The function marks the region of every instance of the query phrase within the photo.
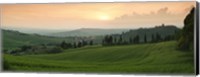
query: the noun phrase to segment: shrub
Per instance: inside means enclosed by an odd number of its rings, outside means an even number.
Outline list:
[[[3,70],[9,70],[10,68],[9,63],[5,60],[3,60]]]
[[[58,53],[63,52],[62,48],[58,47],[54,47],[50,49],[46,52],[49,53]]]

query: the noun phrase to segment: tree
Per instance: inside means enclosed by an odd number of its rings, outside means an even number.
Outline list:
[[[10,63],[8,63],[8,62],[5,58],[3,61],[3,70],[9,70],[10,68]]]
[[[87,41],[83,40],[82,41],[82,46],[84,46],[88,45]]]
[[[155,42],[155,38],[153,33],[152,35],[151,42]]]
[[[21,49],[16,49],[14,50],[13,50],[9,53],[15,55],[21,52]]]
[[[154,41],[159,42],[162,40],[162,39],[159,33],[156,33],[156,40]]]
[[[74,46],[70,43],[66,43],[64,40],[60,45],[61,48],[65,49],[72,48]]]
[[[59,53],[64,51],[59,47],[54,47],[52,48],[48,51],[46,52],[49,53]]]
[[[73,43],[73,48],[77,48],[76,42]]]
[[[175,40],[175,36],[173,35],[167,35],[166,37],[165,35],[164,41],[166,41]]]
[[[147,37],[145,32],[144,39],[144,43],[147,43]]]
[[[82,43],[83,42],[79,41],[77,47],[80,47],[78,48],[82,47]]]
[[[25,45],[24,44],[21,48],[21,51],[25,51],[32,48],[30,47],[32,46]]]
[[[103,40],[103,45],[113,45],[113,38],[110,34],[110,36],[108,35],[106,35]]]
[[[162,24],[161,27],[165,27],[165,24]]]
[[[130,44],[134,43],[133,42],[133,38],[130,37],[129,40]]]
[[[117,38],[116,37],[112,37],[114,38],[114,42],[112,43],[117,44]]]
[[[138,44],[140,42],[140,38],[139,35],[137,35],[133,38],[135,39],[133,40],[135,44]]]
[[[109,45],[112,45],[113,43],[113,37],[110,35],[107,41]]]
[[[108,35],[107,35],[103,38],[102,43],[102,45],[107,45]]]
[[[122,44],[122,39],[123,41],[122,35],[119,36],[118,44]]]
[[[89,44],[92,45],[93,45],[93,40],[90,40]]]
[[[67,45],[68,44],[64,41],[63,40],[60,46],[61,48],[66,49],[68,48]]]
[[[190,12],[186,17],[184,20],[184,26],[181,32],[181,35],[179,39],[178,40],[178,49],[183,50],[191,50],[189,49],[193,50],[194,38],[194,12],[195,8],[193,7]]]
[[[73,47],[71,43],[66,43],[67,47],[68,48],[72,48]]]

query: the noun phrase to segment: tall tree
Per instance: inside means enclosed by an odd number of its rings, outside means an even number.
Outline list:
[[[80,47],[78,48],[82,47],[82,43],[83,42],[79,41],[77,47]]]
[[[155,38],[153,33],[152,35],[151,42],[155,42]]]
[[[156,33],[156,42],[160,42],[162,39],[159,33]]]
[[[62,41],[61,45],[60,43],[61,48],[65,49],[69,48],[67,46],[67,43],[64,41]]]
[[[135,39],[133,40],[135,44],[136,44],[140,43],[140,39],[139,35],[137,35],[133,38]]]
[[[73,48],[77,48],[76,42],[73,43]]]
[[[182,30],[181,36],[178,41],[178,48],[182,50],[188,50],[193,49],[194,39],[194,14],[195,8],[193,7],[190,12],[186,17],[184,20],[184,26]]]
[[[110,35],[109,40],[109,44],[112,45],[113,43],[113,39],[112,35]]]
[[[93,40],[90,40],[89,44],[92,45],[93,45]]]
[[[132,44],[133,42],[133,38],[131,36],[129,39],[129,43]]]
[[[144,43],[147,43],[147,37],[145,32],[144,39]]]
[[[84,46],[88,45],[87,41],[83,40],[82,41],[82,46]]]
[[[122,44],[123,39],[121,34],[119,37],[118,44]]]
[[[117,38],[115,37],[113,37],[114,41],[114,42],[112,43],[117,44]]]
[[[106,35],[103,40],[103,45],[112,45],[113,43],[113,37],[110,35],[111,36],[107,35]]]

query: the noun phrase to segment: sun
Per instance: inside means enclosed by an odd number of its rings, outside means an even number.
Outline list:
[[[98,18],[101,20],[110,20],[110,17],[107,15],[100,15]]]

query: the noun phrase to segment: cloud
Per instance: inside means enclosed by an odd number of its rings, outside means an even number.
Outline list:
[[[168,12],[168,8],[166,7],[164,8],[162,8],[157,11],[157,14],[167,14]]]
[[[125,14],[121,16],[114,19],[111,23],[113,25],[119,26],[121,25],[125,25],[122,27],[127,26],[131,26],[129,25],[136,26],[137,28],[140,27],[147,27],[163,24],[161,23],[167,24],[181,26],[183,26],[183,20],[186,14],[184,13],[174,14],[176,13],[171,13],[169,12],[169,8],[167,7],[163,7],[165,8],[161,8],[155,11],[151,11],[147,14],[139,14],[134,11],[133,10],[132,14]]]
[[[168,7],[166,7],[162,8],[158,9],[160,10],[154,11],[149,12],[149,14],[142,14],[136,13],[134,10],[131,15],[125,14],[119,17],[116,17],[116,19],[124,18],[135,17],[140,16],[138,17],[142,16],[140,17],[147,16],[153,16],[166,15],[170,15],[170,13],[168,11]],[[189,11],[188,9],[187,11]]]

